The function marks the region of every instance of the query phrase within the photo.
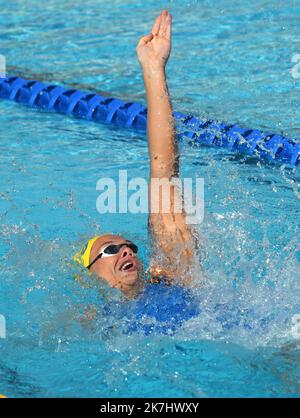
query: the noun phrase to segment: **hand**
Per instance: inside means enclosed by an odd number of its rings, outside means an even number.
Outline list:
[[[138,57],[143,69],[158,70],[164,69],[169,57],[171,49],[171,39],[172,19],[167,10],[163,10],[160,15],[156,19],[154,25],[150,34],[142,37],[137,46],[136,50]]]

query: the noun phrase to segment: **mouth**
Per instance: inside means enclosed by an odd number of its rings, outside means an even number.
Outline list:
[[[137,270],[137,261],[135,257],[129,256],[125,258],[120,265],[119,270],[120,271],[128,273],[129,272],[133,272]]]

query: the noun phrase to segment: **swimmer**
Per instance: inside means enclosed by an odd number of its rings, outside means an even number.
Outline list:
[[[184,211],[175,214],[174,206],[177,199],[183,199],[177,187],[171,186],[169,213],[163,213],[161,193],[157,194],[152,191],[151,179],[166,179],[170,180],[179,176],[179,158],[176,129],[172,114],[172,106],[167,84],[165,69],[171,50],[172,18],[167,10],[163,10],[156,20],[150,33],[140,38],[136,48],[137,55],[141,65],[147,100],[148,113],[147,118],[147,131],[150,162],[150,173],[149,202],[159,208],[158,213],[149,213],[148,225],[152,236],[153,246],[153,254],[148,273],[152,282],[159,282],[162,278],[170,284],[173,279],[177,278],[181,284],[188,284],[191,280],[190,268],[193,263],[196,250],[197,240],[191,228],[187,225]],[[100,278],[106,281],[110,287],[119,289],[129,297],[136,294],[145,284],[143,268],[142,264],[138,257],[138,248],[136,244],[122,236],[110,234],[104,234],[90,239],[86,246],[74,256],[74,259]]]

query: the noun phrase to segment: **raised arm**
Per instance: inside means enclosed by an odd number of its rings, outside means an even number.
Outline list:
[[[147,98],[148,113],[147,118],[147,123],[148,139],[150,159],[150,176],[156,178],[178,176],[178,154],[176,136],[173,122],[171,102],[168,90],[165,72],[165,67],[169,57],[171,49],[171,16],[165,9],[157,18],[150,34],[142,37],[137,47],[137,53],[142,67],[143,75]]]
[[[175,209],[175,202],[182,199],[180,192],[176,187],[171,187],[170,200],[170,210],[163,210],[162,193],[155,192],[155,180],[170,180],[176,178],[179,173],[179,159],[176,130],[172,114],[172,107],[166,79],[165,68],[171,49],[171,37],[172,21],[170,15],[165,9],[157,18],[150,34],[141,38],[137,47],[137,54],[142,67],[143,75],[147,98],[148,111],[147,120],[147,127],[150,163],[150,173],[149,204],[150,208],[149,221],[154,241],[154,252],[159,253],[163,256],[164,262],[163,268],[167,274],[187,282],[189,277],[188,271],[192,261],[195,240],[190,228],[186,225],[184,212],[176,213]],[[152,207],[159,207],[158,213],[153,213]]]

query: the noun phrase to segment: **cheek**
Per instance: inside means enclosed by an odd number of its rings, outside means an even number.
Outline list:
[[[106,268],[112,273],[114,272],[115,266],[115,257],[110,257],[105,260],[106,264]]]
[[[114,277],[114,264],[115,264],[112,258],[106,258],[100,261],[94,270],[98,275],[99,276],[104,278],[108,280]]]

